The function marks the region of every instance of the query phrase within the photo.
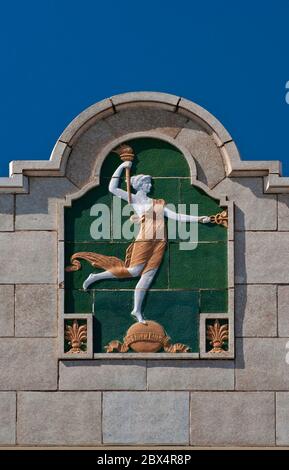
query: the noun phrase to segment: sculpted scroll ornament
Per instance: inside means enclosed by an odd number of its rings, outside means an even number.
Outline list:
[[[110,342],[106,347],[106,352],[126,352],[130,349],[136,352],[157,352],[162,349],[166,352],[170,352],[174,353],[179,352],[188,352],[190,348],[185,345],[180,343],[172,344],[169,337],[167,336],[163,327],[155,321],[147,321],[145,326],[140,322],[131,326],[128,330],[124,339],[123,343],[116,340]]]

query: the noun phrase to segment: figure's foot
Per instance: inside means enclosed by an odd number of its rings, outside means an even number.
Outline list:
[[[92,272],[84,282],[83,285],[83,290],[86,291],[87,291],[88,288],[94,281],[95,283],[94,278],[95,276]]]
[[[140,312],[132,310],[131,315],[140,323],[147,324],[147,323]]]

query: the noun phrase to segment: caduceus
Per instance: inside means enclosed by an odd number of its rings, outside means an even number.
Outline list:
[[[135,155],[133,150],[129,145],[125,144],[121,144],[117,149],[112,152],[115,153],[119,155],[121,160],[124,162],[133,162]],[[128,168],[125,168],[126,182],[127,188],[128,202],[130,205],[131,201],[131,180],[130,167],[126,167]]]

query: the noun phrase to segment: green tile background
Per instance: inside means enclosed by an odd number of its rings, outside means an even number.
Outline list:
[[[90,234],[90,229],[91,223],[97,218],[91,216],[90,213],[92,207],[95,203],[104,204],[111,206],[112,196],[108,191],[108,179],[102,180],[101,178],[100,185],[87,192],[83,197],[77,200],[73,201],[73,205],[69,208],[65,208],[65,241],[94,241]]]
[[[198,311],[198,293],[192,291],[180,292],[177,298],[174,292],[173,292],[149,291],[144,308],[144,316],[161,324],[172,341],[174,343],[180,342],[189,346],[192,352],[198,351],[199,318]],[[116,339],[122,341],[128,328],[135,322],[130,315],[133,297],[133,291],[109,292],[109,295],[103,292],[97,291],[95,300],[94,335],[94,352],[105,352],[104,347],[112,340]]]
[[[157,139],[145,138],[140,139],[136,139],[126,142],[133,147],[136,156],[132,169],[133,174],[148,174],[154,177],[189,177],[190,175],[188,164],[180,151],[168,143]],[[101,172],[102,176],[110,177],[113,173],[119,164],[120,160],[116,154],[110,153],[103,164]]]
[[[195,250],[179,250],[179,243],[171,242],[169,244],[169,287],[174,288],[199,289],[203,288],[212,289],[223,289],[227,287],[227,244],[223,242],[203,243],[199,243]]]
[[[178,307],[191,298],[194,306],[197,301],[198,309],[202,312],[227,312],[227,231],[224,227],[211,224],[198,224],[198,237],[199,243],[196,249],[183,251],[179,249],[179,239],[169,242],[163,261],[149,292],[145,308],[149,305],[150,318],[170,327],[170,318],[179,311]],[[151,197],[165,199],[166,203],[198,204],[198,215],[211,215],[221,211],[218,202],[198,188],[191,185],[188,165],[182,154],[169,144],[155,139],[136,139],[130,142],[137,155],[132,168],[132,174],[150,174],[153,178]],[[115,240],[111,230],[108,239],[95,241],[91,236],[90,229],[92,222],[97,218],[90,215],[91,207],[98,202],[112,206],[112,196],[108,191],[108,185],[112,174],[120,162],[119,156],[111,153],[106,159],[101,169],[101,185],[88,191],[80,200],[74,201],[72,207],[65,209],[65,266],[69,265],[71,255],[79,251],[90,251],[118,257],[125,260],[125,252],[130,242],[126,240]],[[120,339],[132,322],[129,314],[132,309],[133,292],[122,289],[134,289],[138,279],[103,280],[92,286],[96,297],[96,306],[98,313],[96,320],[96,335],[100,335],[98,326],[101,321],[102,334],[107,342],[106,331],[114,332],[114,337],[109,339]],[[88,262],[82,261],[82,270],[65,274],[65,313],[90,313],[92,309],[93,293],[82,292],[82,283],[90,273],[102,271],[91,267]],[[194,309],[193,324],[187,330],[197,332],[196,323],[198,314]],[[191,333],[190,340],[195,352],[198,342],[197,338]],[[157,299],[156,310],[151,302],[152,298]],[[128,221],[128,216],[123,216],[122,222]],[[125,188],[125,181],[122,177],[122,187]],[[158,297],[153,289],[159,289]],[[103,342],[96,341],[95,343],[103,346]],[[184,224],[189,231],[190,224]],[[184,342],[176,338],[175,342]],[[185,320],[179,324],[186,325]],[[179,327],[178,336],[182,333]],[[184,313],[178,314],[180,319]],[[121,310],[115,307],[121,305]],[[182,311],[187,311],[188,306]]]
[[[200,290],[200,313],[220,313],[227,312],[228,308],[228,290]]]

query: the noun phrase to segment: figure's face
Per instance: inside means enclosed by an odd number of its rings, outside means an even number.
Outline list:
[[[142,184],[141,188],[145,193],[149,193],[151,189],[152,186],[151,179],[146,179]]]

